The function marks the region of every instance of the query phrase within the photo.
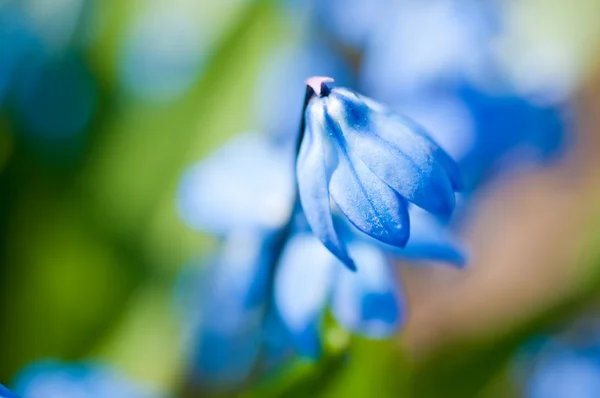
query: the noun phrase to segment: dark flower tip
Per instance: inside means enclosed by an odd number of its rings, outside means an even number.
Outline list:
[[[306,84],[320,97],[324,97],[330,94],[330,89],[327,83],[333,83],[334,79],[329,77],[319,76],[314,76],[306,79]]]

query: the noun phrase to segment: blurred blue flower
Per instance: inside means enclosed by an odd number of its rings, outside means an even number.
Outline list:
[[[303,357],[317,358],[321,353],[320,335],[322,316],[329,305],[336,321],[349,331],[371,338],[385,338],[398,331],[404,322],[405,306],[398,275],[395,270],[395,264],[398,259],[424,261],[441,261],[461,268],[466,262],[464,249],[445,229],[435,217],[420,208],[410,206],[410,218],[414,221],[411,226],[411,236],[405,248],[398,248],[385,244],[365,235],[357,235],[352,231],[354,227],[345,221],[339,220],[341,234],[348,242],[349,255],[363,266],[356,272],[349,271],[346,266],[322,245],[315,236],[301,229],[293,234],[284,248],[275,272],[274,303],[293,341],[295,350]]]
[[[417,121],[431,132],[433,138],[459,163],[464,179],[466,191],[472,191],[497,171],[553,159],[564,148],[567,141],[568,129],[562,104],[541,104],[518,93],[511,83],[507,67],[492,50],[494,42],[502,31],[503,22],[497,1],[478,2],[474,1],[434,0],[425,2],[401,1],[398,6],[389,10],[390,17],[385,19],[374,32],[360,68],[360,86],[367,95],[387,103]]]
[[[293,236],[285,247],[276,271],[274,296],[276,307],[292,339],[297,353],[304,357],[316,359],[321,354],[320,325],[326,306],[330,301],[334,317],[343,326],[349,330],[374,338],[387,337],[399,328],[404,318],[404,305],[392,263],[382,251],[371,245],[360,243],[350,246],[352,255],[365,265],[357,274],[348,270],[312,235],[307,233],[300,233]]]
[[[379,104],[344,88],[328,88],[329,78],[312,78],[307,82],[314,92],[307,105],[305,114],[306,124],[298,156],[297,173],[300,197],[307,220],[315,234],[327,248],[353,270],[355,266],[335,228],[330,205],[330,196],[349,221],[361,231],[382,242],[403,248],[408,241],[410,234],[407,200],[440,217],[449,218],[454,208],[455,202],[454,191],[460,189],[461,184],[458,166],[428,135],[422,128],[407,118],[393,113]]]
[[[527,398],[586,398],[596,397],[600,388],[600,337],[596,315],[589,318],[579,318],[565,329],[554,335],[545,337],[538,337],[527,342],[518,353],[512,365],[511,372],[518,385],[524,392],[523,396]]]
[[[459,164],[462,174],[466,191],[472,191],[501,168],[512,168],[522,166],[524,162],[535,163],[543,163],[554,159],[561,154],[567,145],[569,126],[565,110],[558,106],[544,106],[535,104],[524,98],[506,93],[497,93],[484,91],[471,86],[462,86],[438,95],[415,98],[397,106],[401,111],[420,123],[431,133],[434,138]]]
[[[1,383],[0,385],[0,398],[18,398],[18,397],[4,386]]]
[[[588,353],[575,352],[565,349],[556,349],[550,356],[540,360],[526,386],[525,393],[525,398],[596,398],[600,390],[600,361],[598,357],[598,352]]]
[[[104,398],[108,397],[115,398],[158,398],[163,396],[146,386],[136,384],[115,370],[105,365],[90,363],[67,364],[56,361],[43,361],[31,365],[21,372],[15,383],[15,391],[22,398]]]
[[[388,20],[394,9],[398,7],[398,0],[335,0],[321,1],[317,0],[312,2],[303,1],[311,4],[314,8],[316,20],[316,26],[322,29],[330,35],[349,47],[360,50],[368,48],[379,27]]]
[[[404,304],[395,273],[393,258],[448,261],[460,265],[464,263],[464,254],[435,217],[413,206],[410,210],[415,232],[404,249],[390,246],[363,234],[356,234],[354,227],[342,219],[338,221],[340,235],[348,243],[350,254],[363,265],[358,273],[351,272],[313,236],[298,203],[292,208],[294,202],[292,156],[287,160],[281,149],[258,135],[242,135],[231,140],[213,155],[191,168],[182,179],[179,191],[179,213],[194,228],[219,235],[222,239],[218,252],[207,263],[199,279],[200,285],[187,288],[195,292],[188,306],[194,315],[189,334],[197,380],[206,385],[221,389],[242,384],[250,378],[289,359],[292,346],[295,352],[305,357],[316,358],[321,353],[320,329],[323,313],[329,305],[339,323],[350,330],[374,338],[389,336],[403,324]],[[283,207],[286,212],[272,211]]]
[[[551,161],[564,152],[568,140],[569,126],[565,110],[558,106],[538,105],[516,95],[508,93],[491,93],[466,87],[458,91],[459,97],[471,112],[476,133],[471,147],[459,162],[470,188],[475,187],[491,174],[500,166],[519,165],[519,162],[535,162],[540,163]]]
[[[467,79],[487,84],[494,81],[496,70],[490,63],[492,58],[490,52],[492,40],[499,31],[498,9],[494,5],[493,1],[474,1],[434,0],[423,2],[407,0],[398,2],[396,6],[386,10],[388,17],[377,28],[369,46],[366,48],[360,76],[362,89],[370,96],[386,103],[395,103],[400,99],[420,95],[425,91],[435,93],[446,86],[461,80]]]
[[[188,334],[192,366],[195,380],[206,388],[223,390],[237,387],[247,381],[252,372],[256,370],[267,324],[266,316],[269,299],[269,288],[268,283],[272,241],[258,231],[235,232],[227,237],[216,254],[203,269],[196,285],[192,286],[192,299],[188,304],[188,321],[190,314],[192,320]]]
[[[264,137],[254,133],[247,133],[235,137],[208,157],[187,170],[181,180],[177,198],[179,215],[192,228],[219,235],[225,235],[238,229],[257,228],[272,229],[280,227],[288,221],[294,199],[293,158],[287,155],[284,149],[272,143]]]

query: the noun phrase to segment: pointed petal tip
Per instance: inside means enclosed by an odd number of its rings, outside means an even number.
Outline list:
[[[334,79],[330,77],[322,76],[314,76],[306,79],[306,85],[312,89],[317,95],[321,97],[326,96],[330,93],[330,89],[326,83],[333,83]]]
[[[465,269],[468,265],[470,259],[470,255],[469,254],[465,249],[461,248],[456,248],[455,251],[453,258],[449,259],[448,264],[458,269]]]
[[[352,272],[357,272],[357,268],[355,263],[354,262],[351,258],[346,259],[348,260],[343,261],[343,263],[347,269],[351,271]]]

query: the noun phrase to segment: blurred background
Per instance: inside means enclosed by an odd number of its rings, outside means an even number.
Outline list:
[[[90,396],[64,392],[73,379],[48,381],[60,393],[33,392],[41,373],[63,372],[72,375],[82,363],[107,368],[114,377],[76,378],[77,383],[130,384],[159,395],[120,391],[123,397],[279,396],[552,397],[594,397],[600,395],[600,39],[600,0],[330,0],[326,1],[194,0],[0,0],[0,382],[25,397],[119,397],[108,388]],[[397,337],[380,341],[363,338],[333,327],[325,335],[326,354],[315,362],[289,357],[272,368],[213,386],[195,378],[193,352],[192,314],[201,306],[203,283],[190,283],[221,244],[213,234],[197,230],[186,212],[177,211],[183,175],[233,137],[251,131],[265,136],[287,155],[296,138],[307,76],[332,75],[336,82],[386,104],[422,123],[462,167],[467,187],[450,227],[467,248],[469,260],[465,270],[399,261],[408,319]],[[253,185],[230,186],[231,198],[250,196]],[[279,201],[255,199],[276,214],[283,205]]]

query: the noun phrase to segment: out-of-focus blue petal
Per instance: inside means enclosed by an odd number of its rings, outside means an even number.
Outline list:
[[[198,288],[199,296],[193,313],[198,319],[192,321],[195,325],[190,336],[192,347],[192,358],[195,374],[199,381],[209,387],[220,389],[239,385],[247,379],[256,363],[262,341],[263,325],[268,295],[267,283],[270,260],[268,248],[262,235],[251,231],[240,231],[230,235],[208,270],[202,274]]]
[[[435,90],[440,86],[450,84],[466,75],[475,75],[482,72],[487,72],[490,42],[497,30],[496,16],[499,12],[488,2],[436,0],[427,2],[403,1],[398,7],[387,9],[388,17],[378,28],[366,51],[362,74],[362,83],[369,95],[383,101],[394,103],[400,98],[412,96],[424,90]]]
[[[276,228],[286,222],[291,210],[294,192],[293,171],[292,159],[288,159],[282,149],[270,143],[267,139],[256,134],[245,134],[234,138],[216,152],[187,171],[181,181],[178,194],[178,209],[183,220],[193,228],[219,234],[225,234],[234,230],[251,227]]]
[[[318,26],[326,31],[337,39],[341,40],[345,45],[361,49],[367,47],[372,43],[372,39],[379,27],[386,21],[391,9],[394,9],[398,2],[394,0],[333,0],[323,1],[315,0],[314,4],[316,11]]]
[[[316,358],[320,353],[320,345],[318,335],[318,326],[327,301],[330,295],[334,266],[339,262],[310,234],[296,234],[289,240],[283,252],[276,271],[274,292],[275,304],[283,322],[292,335],[297,352],[301,355],[311,358]]]
[[[527,384],[525,394],[525,398],[561,398],[565,397],[574,398],[593,398],[597,397],[600,390],[600,364],[597,357],[581,355],[571,352],[556,354],[549,358],[541,358]]]
[[[232,314],[229,310],[224,310],[221,316],[230,316],[243,318],[234,326],[226,330],[215,330],[208,328],[202,332],[197,342],[198,346],[192,359],[194,361],[193,374],[197,381],[208,388],[221,390],[234,389],[247,380],[256,364],[262,341],[262,327],[263,315],[262,311],[246,310],[244,314]]]
[[[318,130],[319,126],[314,116],[306,112],[307,126],[300,149],[297,162],[297,176],[300,198],[306,218],[313,232],[322,243],[337,257],[351,269],[356,267],[349,256],[345,245],[339,238],[334,226],[331,212],[329,187],[329,182],[332,170],[327,170],[326,156],[332,156],[325,152],[331,150],[324,147],[324,138]]]
[[[530,159],[539,160],[552,159],[562,148],[568,128],[565,118],[560,108],[535,105],[523,98],[511,95],[488,93],[476,90],[470,87],[463,87],[457,95],[469,106],[474,117],[478,133],[472,149],[461,162],[464,171],[472,187],[487,176],[503,157],[512,154],[516,154]]]
[[[87,363],[75,364],[64,364],[58,361],[42,361],[28,367],[19,375],[15,384],[15,390],[21,398],[103,398],[107,397],[116,398],[157,398],[162,395],[144,386],[139,385],[128,379],[113,369],[103,365]]]
[[[423,95],[417,98],[409,98],[397,107],[402,113],[419,123],[446,152],[459,163],[470,151],[473,147],[477,137],[476,124],[474,116],[466,103],[459,98],[453,93],[437,93],[433,95]]]
[[[4,386],[1,383],[0,385],[0,398],[18,398],[18,397]]]
[[[261,369],[267,375],[278,372],[286,362],[293,358],[294,350],[293,342],[290,338],[289,333],[278,312],[273,304],[267,312],[264,322],[264,326],[261,361]]]
[[[433,213],[447,217],[452,213],[455,204],[454,191],[461,186],[459,169],[449,156],[415,123],[406,118],[392,113],[380,105],[348,90],[335,88],[330,96],[333,99],[328,102],[331,115],[342,123],[342,130],[354,157],[360,158],[375,174],[405,198]]]
[[[401,249],[394,249],[393,253],[402,258],[419,261],[420,260],[434,260],[447,262],[462,268],[467,262],[466,250],[435,217],[423,210],[417,207],[411,207],[409,211],[411,227],[411,236],[405,248]]]
[[[353,242],[350,247],[352,255],[361,266],[358,271],[354,273],[340,267],[334,289],[332,304],[332,311],[337,321],[343,326],[351,331],[360,333],[372,338],[384,338],[394,333],[404,322],[405,312],[403,299],[400,293],[399,284],[392,267],[383,251],[375,246],[359,242]]]

